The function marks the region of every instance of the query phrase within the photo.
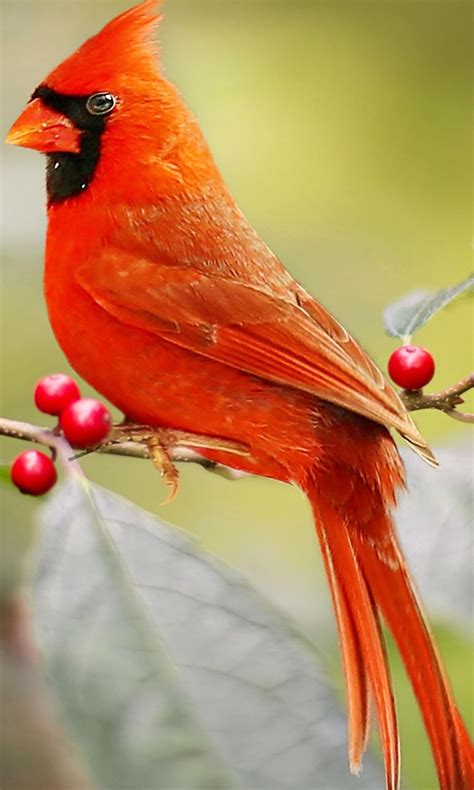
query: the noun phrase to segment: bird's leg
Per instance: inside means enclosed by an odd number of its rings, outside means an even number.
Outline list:
[[[163,504],[169,503],[176,497],[179,490],[179,473],[170,456],[169,449],[176,445],[176,438],[173,432],[165,429],[155,428],[151,426],[136,424],[125,421],[113,426],[109,436],[108,443],[113,444],[129,442],[146,445],[150,457],[155,467],[159,472],[169,492]]]
[[[148,437],[146,441],[151,459],[155,467],[160,473],[162,479],[168,489],[168,495],[162,503],[163,505],[172,502],[176,497],[179,491],[179,472],[176,466],[172,461],[168,449],[169,446],[157,432]]]
[[[108,443],[114,444],[128,441],[146,445],[151,459],[158,470],[170,493],[163,504],[171,502],[177,495],[179,488],[179,473],[171,458],[170,450],[182,447],[201,449],[208,449],[240,455],[248,455],[248,450],[244,445],[218,437],[211,437],[168,428],[162,428],[132,423],[126,421],[112,427]]]

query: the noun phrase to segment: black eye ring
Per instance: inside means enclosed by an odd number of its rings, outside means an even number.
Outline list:
[[[98,116],[109,114],[115,107],[117,103],[117,100],[115,96],[109,92],[100,92],[90,96],[86,102],[86,109],[91,115]]]

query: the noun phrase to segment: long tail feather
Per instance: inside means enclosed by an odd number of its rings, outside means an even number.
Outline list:
[[[337,620],[346,682],[348,707],[349,761],[351,772],[358,775],[361,769],[361,763],[368,739],[370,721],[369,716],[370,682],[367,676],[359,633],[353,618],[347,598],[339,582],[334,566],[331,553],[323,527],[320,529],[320,540],[327,574]]]
[[[377,486],[369,486],[357,472],[346,467],[343,475],[334,476],[329,469],[316,480],[311,477],[304,487],[312,505],[335,608],[341,643],[349,706],[349,756],[352,769],[357,769],[365,744],[368,718],[368,697],[370,691],[374,697],[385,763],[387,789],[398,787],[398,731],[389,672],[377,612],[381,614],[395,638],[420,707],[433,753],[441,790],[474,790],[474,750],[452,695],[429,630],[409,577],[408,571],[397,541],[392,521]],[[388,482],[383,480],[384,497]]]
[[[429,630],[409,577],[406,564],[397,543],[390,517],[382,509],[377,522],[377,532],[383,531],[383,535],[368,536],[361,532],[354,532],[353,543],[356,554],[364,575],[380,610],[396,641],[418,701],[432,748],[441,788],[448,790],[471,790],[474,786],[474,775],[472,771],[472,746],[457,709]]]
[[[368,703],[367,678],[373,694],[379,725],[385,765],[387,790],[397,790],[399,783],[399,748],[397,720],[383,640],[376,612],[371,597],[355,556],[344,521],[334,508],[330,507],[323,496],[316,500],[310,495],[315,513],[317,527],[333,594],[343,655],[350,714],[350,737],[349,758],[351,767],[357,768],[365,745],[367,731]]]

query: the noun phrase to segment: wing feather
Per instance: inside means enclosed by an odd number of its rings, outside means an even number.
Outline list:
[[[303,390],[387,426],[396,428],[427,461],[434,463],[434,459],[399,397],[387,383],[379,370],[357,343],[335,319],[293,280],[290,288],[255,285],[239,279],[207,274],[189,267],[157,263],[151,260],[124,255],[123,251],[109,249],[102,259],[83,263],[76,272],[78,283],[102,308],[128,325],[138,327],[189,350],[273,382]]]

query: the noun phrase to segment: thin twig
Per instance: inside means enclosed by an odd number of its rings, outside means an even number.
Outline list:
[[[445,410],[445,413],[452,418],[456,420],[461,422],[474,424],[474,414],[472,413],[461,412],[455,408],[450,410]]]
[[[443,412],[454,419],[467,423],[474,423],[474,414],[467,413],[458,411],[456,407],[464,402],[461,396],[465,393],[474,388],[474,374],[473,372],[456,384],[437,393],[425,395],[422,390],[411,391],[409,390],[402,390],[401,395],[407,409],[411,411],[434,408]]]
[[[55,450],[58,445],[59,437],[53,430],[28,423],[0,417],[0,435],[39,444]],[[134,441],[122,441],[111,444],[105,444],[93,451],[101,454],[114,455],[146,459],[150,458],[147,444]],[[208,459],[202,457],[196,452],[186,447],[177,446],[169,449],[170,459],[176,463],[195,463],[207,469],[212,469],[219,466]]]

